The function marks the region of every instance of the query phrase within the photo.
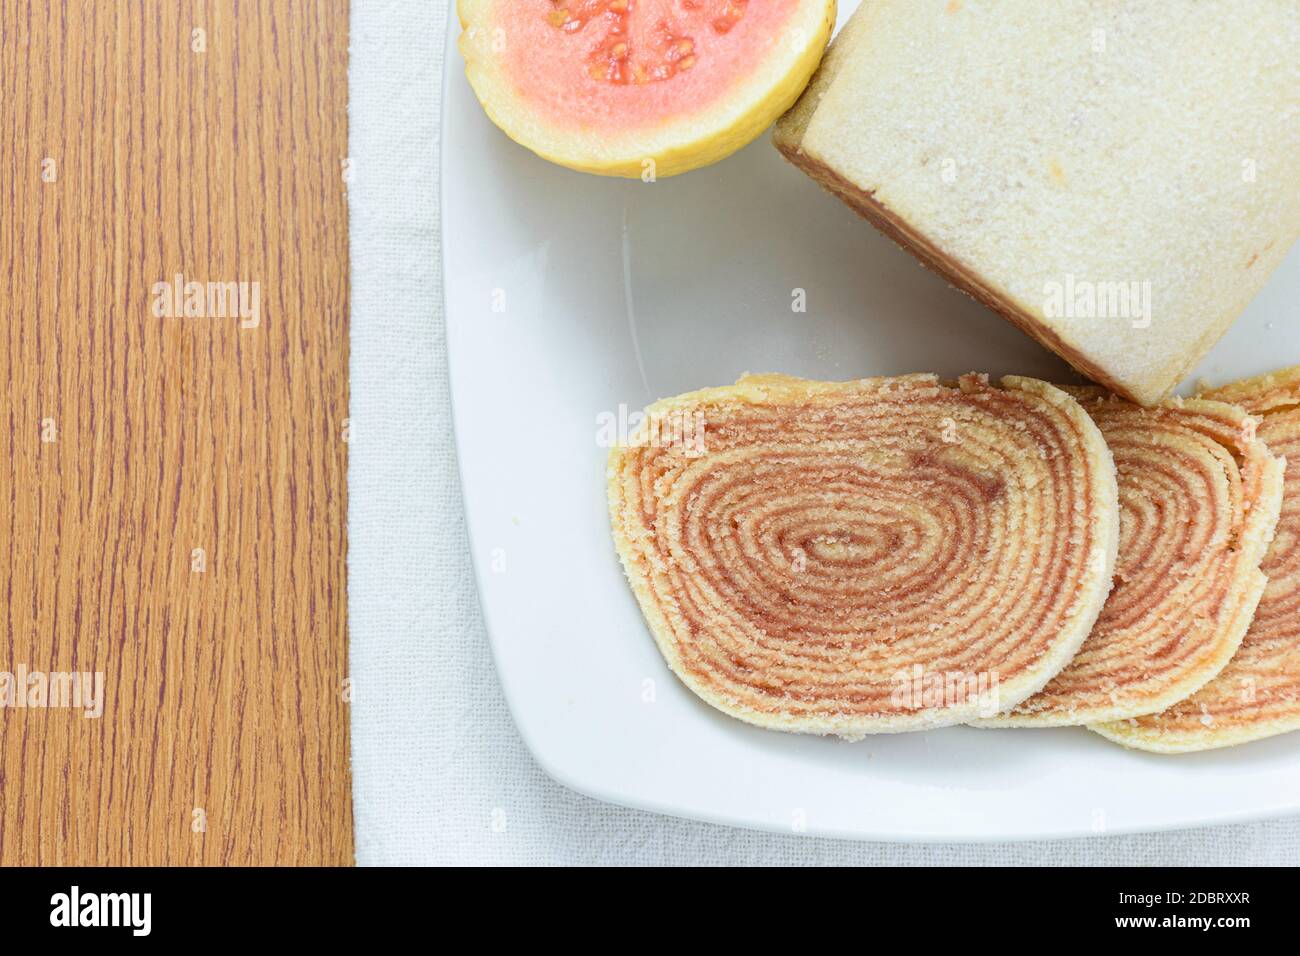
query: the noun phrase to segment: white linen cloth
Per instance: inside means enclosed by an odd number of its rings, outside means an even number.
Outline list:
[[[546,776],[529,756],[513,725],[499,688],[477,602],[463,518],[450,413],[442,305],[439,209],[439,127],[447,0],[352,0],[350,48],[351,406],[348,533],[352,762],[357,861],[361,864],[1084,864],[1105,865],[1295,864],[1300,861],[1300,821],[1291,820],[1163,834],[988,845],[888,845],[759,833],[669,818],[610,806],[569,791]]]

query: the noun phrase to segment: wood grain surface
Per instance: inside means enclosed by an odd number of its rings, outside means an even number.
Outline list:
[[[345,563],[348,267],[346,205],[347,5],[346,1],[6,0],[0,6],[0,521],[0,670],[103,672],[103,717],[72,708],[0,707],[0,864],[348,864],[352,853],[346,678]],[[158,283],[246,283],[245,314],[220,316],[220,299],[200,294],[191,315],[170,316]]]

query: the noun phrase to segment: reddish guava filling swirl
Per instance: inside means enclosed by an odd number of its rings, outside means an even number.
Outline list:
[[[934,710],[924,699],[900,693],[899,673],[918,664],[927,674],[987,677],[991,683],[1013,681],[1041,667],[1098,578],[1102,508],[1083,426],[1062,407],[1025,392],[992,388],[967,379],[959,390],[920,378],[847,385],[841,392],[770,403],[702,398],[687,410],[703,420],[702,453],[674,442],[626,449],[613,459],[611,516],[631,579],[675,670],[699,691],[748,712],[807,718],[848,719],[903,717]]]
[[[1074,659],[1043,690],[1016,709],[1012,717],[1070,717],[1089,722],[1106,713],[1144,714],[1179,687],[1204,681],[1220,661],[1260,555],[1240,544],[1264,492],[1260,474],[1273,462],[1267,451],[1250,436],[1241,412],[1230,406],[1205,403],[1144,408],[1090,389],[1079,398],[1106,438],[1118,471],[1121,530],[1115,584],[1089,638]],[[1248,456],[1239,466],[1236,455]]]
[[[1257,433],[1273,454],[1287,458],[1282,508],[1274,538],[1261,567],[1269,582],[1240,648],[1222,672],[1198,692],[1161,713],[1114,725],[1124,731],[1191,736],[1215,733],[1254,733],[1253,728],[1267,729],[1272,725],[1284,730],[1300,723],[1300,409],[1290,407],[1271,412],[1266,394],[1256,406],[1245,397],[1229,395],[1250,410],[1266,413]]]

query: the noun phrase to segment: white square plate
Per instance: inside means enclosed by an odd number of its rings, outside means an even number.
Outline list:
[[[723,716],[694,697],[669,672],[649,636],[610,541],[604,491],[605,450],[597,442],[597,416],[703,386],[729,383],[745,371],[779,371],[826,380],[930,370],[951,376],[971,369],[1075,381],[1063,364],[1001,319],[945,285],[779,157],[767,137],[715,167],[654,183],[601,179],[554,167],[509,141],[484,115],[464,77],[452,15],[444,81],[442,214],[446,310],[455,423],[474,564],[495,658],[515,722],[539,763],[561,783],[607,801],[688,817],[767,829],[897,841],[1022,839],[1160,829],[1300,813],[1300,734],[1194,756],[1155,756],[1126,751],[1084,730],[946,730],[845,742],[762,731]],[[1293,249],[1285,265],[1194,376],[1223,381],[1300,361],[1300,249]],[[795,289],[806,290],[807,312],[791,311]]]

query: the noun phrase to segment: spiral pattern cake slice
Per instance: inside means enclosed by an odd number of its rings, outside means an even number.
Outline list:
[[[1099,427],[1112,452],[1117,470],[1121,520],[1119,553],[1114,586],[1092,632],[1074,659],[1038,693],[1011,711],[978,723],[993,726],[1058,726],[1094,723],[1155,713],[1187,697],[1220,672],[1240,645],[1266,583],[1259,566],[1273,533],[1281,501],[1283,465],[1255,435],[1256,421],[1239,406],[1197,399],[1145,409],[1096,388],[1070,389]]]
[[[1206,398],[1236,403],[1262,418],[1256,433],[1272,452],[1286,460],[1281,509],[1274,537],[1260,567],[1268,581],[1245,637],[1235,655],[1214,679],[1184,700],[1159,713],[1127,720],[1104,723],[1090,728],[1130,748],[1169,753],[1209,750],[1264,738],[1300,728],[1300,367],[1235,383],[1204,394]]]
[[[1016,704],[1039,689],[1069,661],[1091,629],[1109,590],[1119,534],[1115,470],[1101,432],[1073,398],[1045,382],[1008,376],[997,388],[973,374],[950,386],[924,374],[825,384],[779,376],[747,376],[731,387],[707,389],[656,403],[628,445],[612,450],[608,467],[609,504],[614,541],[641,609],[670,669],[705,702],[748,723],[788,731],[853,736],[958,724]]]

